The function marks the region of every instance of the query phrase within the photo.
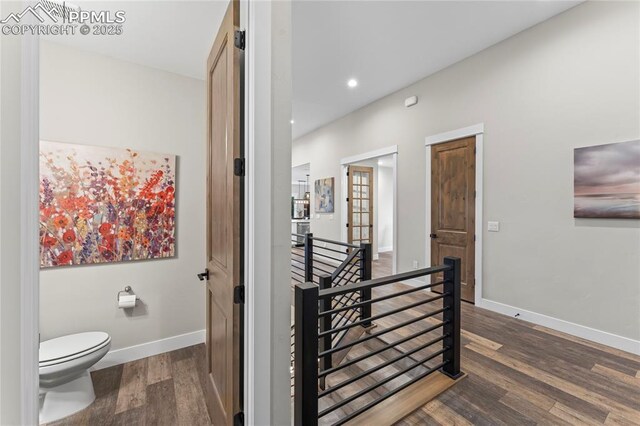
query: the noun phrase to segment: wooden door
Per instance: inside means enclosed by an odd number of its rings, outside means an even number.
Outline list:
[[[234,416],[241,412],[242,379],[241,374],[242,363],[241,344],[243,330],[241,304],[234,303],[234,289],[242,283],[243,254],[242,239],[243,218],[242,207],[243,174],[234,170],[235,159],[242,159],[241,125],[242,121],[241,97],[242,79],[241,68],[242,50],[234,45],[234,37],[239,21],[239,6],[237,1],[232,1],[222,22],[207,61],[207,218],[207,242],[206,249],[208,273],[206,298],[207,404],[213,425],[233,425]]]
[[[462,299],[469,302],[474,303],[475,287],[475,137],[470,137],[432,146],[431,151],[431,245],[431,265],[442,265],[444,256],[453,256],[461,258],[461,273]],[[441,280],[442,276],[434,276],[433,280]],[[437,286],[434,291],[441,291],[441,286]]]
[[[373,234],[374,230],[373,224],[374,220],[374,170],[372,167],[354,166],[348,166],[348,217],[347,221],[348,231],[348,242],[353,244],[368,243],[372,243],[374,238]]]

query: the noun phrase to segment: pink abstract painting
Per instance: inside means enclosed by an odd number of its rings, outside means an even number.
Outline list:
[[[131,149],[111,148],[41,141],[40,148],[40,267],[48,267],[163,258],[175,256],[175,175],[176,159],[174,155],[170,155],[136,151]]]

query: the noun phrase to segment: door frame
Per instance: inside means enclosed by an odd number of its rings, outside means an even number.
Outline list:
[[[40,39],[38,35],[24,35],[21,42],[21,78],[20,97],[22,101],[20,108],[21,129],[20,144],[20,190],[21,194],[20,207],[21,212],[20,233],[22,243],[20,249],[20,343],[19,348],[21,361],[19,367],[21,386],[19,395],[21,419],[22,424],[38,424],[39,414],[39,296],[40,292],[39,281],[40,270],[39,247],[39,90],[40,75],[39,58]],[[24,1],[19,7],[35,6],[36,1]]]
[[[482,298],[482,263],[483,255],[482,251],[483,229],[483,218],[482,214],[483,210],[483,153],[484,123],[479,123],[474,125],[445,132],[426,137],[425,142],[426,159],[425,176],[426,189],[425,194],[425,222],[426,230],[431,230],[431,146],[452,141],[463,138],[475,136],[476,143],[475,166],[475,188],[476,192],[475,205],[475,286],[474,301],[476,305],[480,305]],[[425,236],[425,266],[431,266],[431,240],[426,231]]]
[[[271,151],[271,120],[259,120],[260,114],[271,116],[271,85],[272,57],[272,36],[280,27],[272,22],[272,6],[267,3],[240,0],[240,27],[247,29],[247,44],[245,50],[245,157],[246,161],[245,196],[245,285],[246,291],[244,349],[244,407],[246,424],[255,424],[257,419],[271,419],[274,411],[289,412],[289,397],[272,397],[272,358],[271,325],[275,314],[269,307],[262,309],[253,301],[264,296],[271,300],[271,291],[263,285],[257,286],[257,282],[264,284],[263,276],[269,276],[272,268],[271,262],[265,262],[275,254],[268,240],[262,242],[255,234],[257,228],[267,232],[271,230],[270,215],[254,215],[252,207],[270,201],[270,181],[272,173],[270,165],[257,169],[253,159]],[[23,215],[20,222],[22,239],[20,272],[21,276],[20,308],[20,357],[22,361],[18,367],[22,385],[19,393],[21,424],[38,424],[39,412],[39,235],[38,215],[39,195],[39,90],[40,74],[39,53],[40,37],[24,35],[21,41],[21,56],[21,104],[21,209],[34,214]],[[276,355],[281,370],[289,371],[289,347]],[[290,313],[281,313],[283,326],[274,331],[288,337]],[[282,115],[287,115],[286,124],[280,127],[289,129],[290,112],[282,110]],[[36,0],[25,0],[19,7],[35,6]],[[288,265],[289,259],[283,255],[283,264]],[[257,255],[262,262],[253,264]],[[290,388],[286,374],[286,389]],[[277,176],[282,181],[288,178]],[[284,304],[290,306],[288,299]]]
[[[393,171],[393,216],[393,237],[392,274],[397,274],[398,232],[398,212],[397,208],[398,182],[397,174],[398,168],[398,145],[391,146],[364,153],[342,158],[340,161],[341,167],[341,189],[340,196],[342,197],[341,202],[341,237],[342,241],[347,241],[348,236],[346,226],[348,218],[348,208],[347,204],[344,200],[348,185],[348,180],[346,175],[348,166],[362,161],[374,159],[390,155],[392,155]],[[377,214],[377,208],[374,214]],[[376,235],[378,234],[376,229]]]

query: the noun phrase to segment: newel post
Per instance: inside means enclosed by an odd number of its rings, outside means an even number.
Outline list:
[[[460,258],[452,257],[444,257],[444,265],[451,267],[444,272],[444,279],[443,292],[445,296],[443,300],[446,309],[443,313],[443,320],[445,324],[443,327],[443,331],[446,336],[443,341],[444,348],[448,348],[443,354],[443,361],[448,363],[442,368],[442,372],[453,378],[457,378],[461,375],[460,364],[461,300],[461,262]]]
[[[361,282],[367,281],[371,280],[372,274],[372,243],[361,243],[360,258],[360,278]],[[371,304],[362,304],[360,312],[361,320],[367,319],[371,317]],[[371,287],[360,291],[361,302],[363,302],[371,300]],[[362,324],[364,328],[371,325],[371,321],[367,321]]]
[[[313,282],[313,235],[314,234],[310,233],[305,234],[304,243],[305,268],[305,282]]]
[[[313,283],[308,282],[295,285],[295,332],[294,355],[294,426],[313,426],[317,425],[318,417],[318,296],[319,288]]]

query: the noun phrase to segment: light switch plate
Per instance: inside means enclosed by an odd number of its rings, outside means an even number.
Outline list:
[[[329,220],[333,220],[334,219],[334,215],[332,214],[330,215],[329,216]]]
[[[495,221],[488,221],[487,228],[488,231],[493,232],[499,232],[500,226],[499,222]]]

